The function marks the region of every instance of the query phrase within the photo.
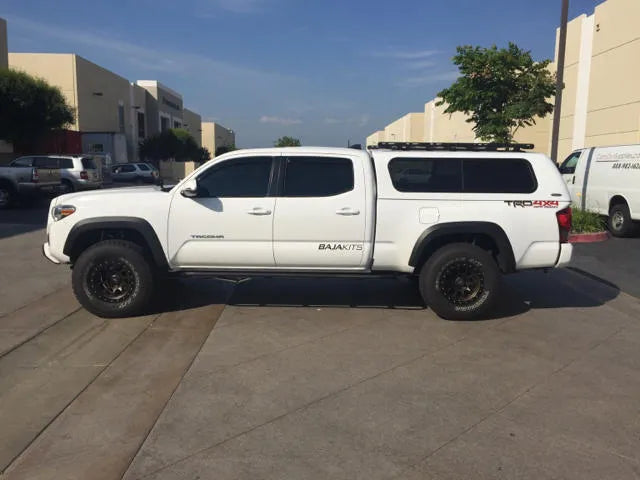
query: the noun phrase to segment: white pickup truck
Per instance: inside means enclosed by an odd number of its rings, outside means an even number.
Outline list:
[[[182,273],[242,277],[286,275],[412,275],[419,279],[419,289],[427,305],[443,318],[463,320],[487,315],[497,296],[500,273],[565,266],[571,259],[572,246],[568,242],[571,219],[569,192],[555,164],[546,155],[524,152],[517,146],[504,151],[491,144],[419,144],[387,143],[372,151],[331,148],[277,148],[233,151],[209,161],[171,189],[138,187],[62,195],[52,201],[44,253],[53,263],[71,263],[73,288],[80,303],[93,313],[108,317],[143,313],[163,275]]]

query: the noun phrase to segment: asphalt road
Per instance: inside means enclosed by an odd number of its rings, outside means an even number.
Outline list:
[[[617,479],[637,477],[640,471],[638,440],[638,400],[640,391],[640,301],[614,287],[569,270],[525,273],[506,277],[500,308],[486,321],[447,323],[426,310],[409,282],[398,280],[253,280],[237,284],[211,280],[175,281],[154,311],[145,317],[103,320],[79,307],[69,288],[69,269],[49,264],[40,254],[42,207],[27,211],[0,213],[0,405],[0,469],[5,479],[279,479],[283,478],[406,479]]]

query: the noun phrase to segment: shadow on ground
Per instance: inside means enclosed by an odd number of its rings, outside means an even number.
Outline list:
[[[185,310],[212,304],[226,303],[230,305],[272,307],[282,306],[305,307],[377,308],[394,309],[426,309],[415,283],[407,278],[372,279],[354,278],[256,278],[236,283],[212,279],[188,279],[172,280],[165,289],[158,307],[158,312]],[[556,270],[548,273],[536,272],[525,272],[504,277],[498,304],[488,320],[515,316],[533,309],[575,308],[598,307],[617,297],[620,291],[615,285],[608,285],[574,272],[563,270]]]
[[[21,205],[2,210],[0,210],[0,239],[22,234],[45,228],[47,220],[49,200],[39,200],[29,205]]]

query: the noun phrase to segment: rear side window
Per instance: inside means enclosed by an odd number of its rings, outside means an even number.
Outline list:
[[[61,158],[60,161],[60,168],[65,169],[72,169],[74,168],[73,161],[72,159],[68,158]]]
[[[390,161],[388,167],[392,182],[395,189],[402,192],[441,192],[458,193],[462,191],[462,173],[461,160],[457,158],[395,158]]]
[[[390,161],[388,167],[393,185],[396,190],[403,192],[472,193],[533,193],[537,188],[537,182],[533,171],[529,162],[523,159],[511,158],[395,158]]]
[[[92,157],[85,157],[83,158],[82,159],[82,165],[83,169],[88,170],[96,169],[97,167]]]
[[[508,158],[474,158],[463,160],[463,192],[468,193],[532,193],[537,190],[537,182],[530,163],[524,159]]]
[[[56,169],[60,168],[59,163],[59,159],[54,157],[36,157],[34,161],[34,166],[39,168],[52,169]]]
[[[31,157],[23,157],[15,160],[10,164],[13,166],[25,167],[29,167],[33,166],[33,158]]]
[[[148,171],[150,170],[149,167],[145,164],[138,163],[137,166],[141,171]]]
[[[354,173],[352,161],[346,158],[314,157],[291,157],[286,160],[286,167],[283,194],[286,197],[324,197],[338,195],[353,190],[354,186]]]

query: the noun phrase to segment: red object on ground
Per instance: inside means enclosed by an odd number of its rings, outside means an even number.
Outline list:
[[[589,243],[600,242],[608,240],[610,236],[609,232],[604,231],[604,232],[591,233],[577,234],[569,234],[569,243]]]

